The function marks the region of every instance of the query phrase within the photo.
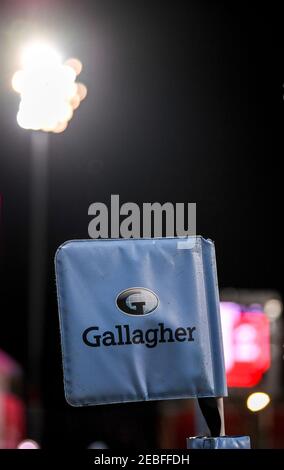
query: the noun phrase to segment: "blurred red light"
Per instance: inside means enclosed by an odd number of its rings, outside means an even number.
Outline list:
[[[236,315],[236,310],[231,314],[235,316],[232,323],[230,332],[226,331],[227,324],[222,318],[222,326],[224,339],[224,348],[226,363],[227,382],[229,387],[252,387],[258,384],[261,380],[263,375],[270,367],[270,337],[269,320],[263,312],[243,312],[239,310]],[[221,312],[223,319],[225,315],[230,315],[230,311],[226,308],[222,311],[222,304],[221,307]]]

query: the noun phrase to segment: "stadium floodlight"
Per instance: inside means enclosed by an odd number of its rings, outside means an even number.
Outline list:
[[[22,51],[21,60],[21,69],[15,72],[12,78],[12,86],[15,91],[20,94],[20,100],[19,109],[17,115],[17,121],[20,127],[36,131],[39,130],[58,133],[64,131],[72,117],[75,109],[79,106],[81,101],[86,97],[87,91],[86,86],[81,83],[76,82],[76,78],[80,73],[82,69],[82,63],[77,59],[73,58],[63,62],[57,51],[50,44],[40,41],[34,41],[26,46]]]
[[[61,56],[51,44],[38,38],[27,44],[22,50],[19,66],[19,70],[15,72],[12,78],[12,87],[20,96],[19,108],[17,114],[17,121],[20,127],[29,130],[31,147],[30,160],[30,226],[29,273],[28,341],[29,385],[31,392],[29,399],[29,410],[33,429],[38,429],[37,411],[40,407],[40,388],[44,333],[44,325],[46,290],[47,243],[48,231],[47,215],[48,197],[48,169],[50,132],[59,133],[65,130],[75,111],[86,96],[87,92],[86,86],[76,81],[82,69],[82,63],[77,59],[73,58],[63,61]],[[22,444],[23,448],[35,445],[29,441]]]

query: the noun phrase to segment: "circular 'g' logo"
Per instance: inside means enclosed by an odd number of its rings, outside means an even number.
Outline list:
[[[159,301],[157,295],[149,289],[143,288],[130,288],[123,291],[119,294],[116,300],[117,306],[123,313],[130,315],[146,315],[152,312],[157,308]]]

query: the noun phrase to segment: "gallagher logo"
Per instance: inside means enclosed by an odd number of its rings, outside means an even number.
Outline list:
[[[130,288],[123,291],[119,294],[116,300],[117,307],[124,313],[128,315],[136,315],[134,316],[143,315],[147,315],[153,312],[157,307],[159,303],[159,300],[156,294],[150,290],[145,288],[141,288]]]

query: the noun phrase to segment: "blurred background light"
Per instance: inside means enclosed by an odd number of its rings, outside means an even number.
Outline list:
[[[61,58],[58,52],[50,45],[44,42],[40,41],[33,41],[24,47],[21,54],[21,64],[25,70],[37,69],[40,67],[47,68],[45,69],[53,68],[60,65],[61,61]]]
[[[20,94],[20,101],[17,119],[19,126],[25,129],[39,130],[58,133],[64,131],[73,114],[87,94],[87,87],[81,83],[76,83],[76,78],[80,73],[82,69],[82,64],[78,59],[72,58],[63,63],[59,53],[47,43],[37,41],[31,43],[22,50],[21,61],[22,69],[15,72],[12,78],[12,86],[15,92]]]
[[[255,392],[250,395],[247,399],[247,407],[249,410],[253,412],[257,412],[263,410],[270,402],[270,397],[267,393],[261,392]]]
[[[66,61],[65,60],[65,64],[72,68],[75,72],[77,76],[78,75],[81,73],[82,69],[82,64],[78,59],[74,58],[71,58]]]
[[[262,310],[258,307],[252,309],[244,308],[239,304],[232,302],[221,302],[220,307],[222,330],[227,381],[229,387],[252,387],[258,384],[261,380],[265,372],[267,372],[271,364],[270,333],[269,320]]]
[[[270,320],[273,321],[277,319],[281,316],[283,307],[282,304],[281,300],[277,299],[269,299],[264,305],[264,311]]]
[[[98,450],[103,449],[107,449],[109,448],[107,444],[103,441],[95,441],[90,444],[89,443],[88,449],[93,449]]]
[[[34,440],[26,439],[19,443],[17,447],[19,449],[40,449],[40,448],[39,444],[35,441]]]

